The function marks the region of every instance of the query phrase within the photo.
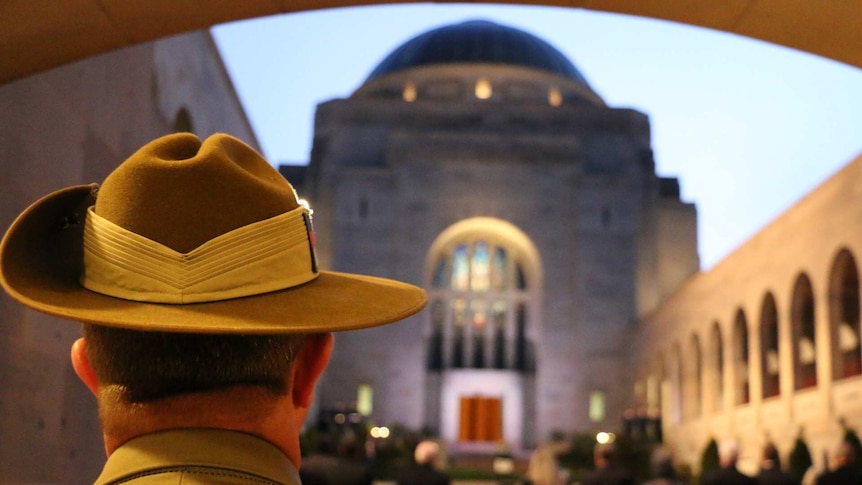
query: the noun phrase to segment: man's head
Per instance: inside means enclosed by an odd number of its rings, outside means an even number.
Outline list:
[[[98,396],[106,435],[114,429],[125,438],[161,428],[203,426],[243,429],[263,426],[270,410],[296,433],[311,403],[315,381],[326,366],[332,346],[331,332],[369,327],[397,321],[421,310],[425,303],[424,291],[411,285],[379,278],[319,270],[309,207],[282,176],[253,149],[231,136],[219,134],[202,141],[190,133],[165,136],[142,147],[118,167],[102,184],[73,187],[55,192],[31,205],[12,225],[0,245],[0,282],[13,298],[39,311],[84,323],[84,338],[73,345],[72,364],[84,383]]]
[[[210,391],[233,386],[259,386],[274,394],[282,394],[287,390],[284,376],[288,375],[295,356],[305,339],[304,334],[260,335],[225,335],[148,332],[86,324],[82,326],[89,362],[102,385],[115,387],[122,390],[123,397],[131,403],[144,403],[173,396],[181,393]]]
[[[414,453],[415,462],[420,465],[433,465],[439,456],[440,450],[438,443],[430,440],[426,440],[420,442],[416,447]]]

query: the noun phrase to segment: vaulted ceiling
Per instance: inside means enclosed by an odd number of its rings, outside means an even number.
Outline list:
[[[1,0],[0,5],[0,84],[92,55],[138,43],[235,20],[307,10],[352,6],[410,2],[394,2],[383,0],[112,0]],[[635,15],[679,22],[733,33],[805,51],[862,68],[862,0],[830,0],[826,2],[806,0],[528,0],[514,3],[556,6]]]

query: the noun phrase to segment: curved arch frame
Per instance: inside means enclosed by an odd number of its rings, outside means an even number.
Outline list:
[[[685,406],[686,404],[686,418],[693,420],[699,418],[704,415],[703,402],[703,363],[702,350],[698,334],[693,332],[689,338],[687,357],[688,362],[685,369],[687,375],[686,379],[689,389],[686,395]]]
[[[669,398],[666,402],[668,418],[668,423],[676,425],[681,424],[683,419],[684,377],[682,347],[677,340],[671,346],[669,365],[669,373],[668,377],[670,382],[669,389]]]
[[[72,2],[54,2],[47,11],[44,3],[25,0],[8,0],[0,8],[0,82],[5,82],[90,56],[139,43],[233,21],[280,14],[328,8],[415,2],[411,1],[393,2],[389,0],[319,0],[315,1],[261,0],[214,2],[203,0],[152,0],[145,2],[129,2],[122,0],[84,0]],[[660,19],[732,33],[805,51],[862,68],[862,29],[858,29],[858,2],[831,2],[829,8],[822,8],[818,2],[775,2],[700,0],[694,8],[691,3],[671,0],[636,2],[628,0],[577,1],[563,0],[545,0],[528,4],[576,8]]]
[[[732,330],[732,352],[733,392],[733,401],[735,405],[748,404],[751,400],[751,384],[750,374],[751,368],[750,337],[749,333],[750,327],[748,320],[743,309],[739,308],[735,313]]]
[[[767,399],[780,396],[781,392],[780,385],[781,375],[780,342],[777,304],[772,292],[768,290],[762,299],[759,324],[760,340],[760,346],[759,353],[761,361],[761,395],[763,399]]]
[[[794,389],[798,391],[816,387],[818,383],[817,372],[816,311],[814,296],[814,290],[810,279],[805,272],[798,274],[793,286],[790,315],[792,332],[793,351]]]
[[[837,252],[830,269],[829,278],[829,317],[830,337],[833,360],[833,379],[837,380],[862,374],[862,352],[860,352],[860,307],[860,289],[858,268],[855,258],[849,249],[843,248]]]
[[[424,274],[428,275],[432,274],[436,256],[443,251],[444,246],[453,242],[474,237],[481,235],[494,234],[500,239],[515,247],[525,258],[525,267],[526,275],[529,281],[543,281],[543,270],[540,256],[535,246],[529,238],[522,230],[510,223],[501,219],[486,217],[475,217],[457,222],[440,233],[431,245],[426,255]]]
[[[725,370],[724,339],[719,322],[715,321],[712,325],[710,331],[710,362],[708,366],[711,375],[710,384],[712,399],[712,412],[722,412],[725,407],[724,401],[725,391]]]

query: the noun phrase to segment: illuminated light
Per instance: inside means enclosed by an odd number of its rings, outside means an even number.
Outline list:
[[[373,409],[373,389],[371,385],[367,384],[359,384],[357,391],[357,402],[356,409],[358,413],[364,416],[371,416]]]
[[[372,438],[380,438],[380,428],[375,426],[370,429],[369,433]]]
[[[346,418],[344,414],[343,413],[339,413],[335,415],[334,420],[337,424],[342,424],[345,422]]]
[[[599,422],[605,420],[605,396],[604,392],[598,391],[592,391],[589,396],[589,419],[594,422]]]
[[[555,87],[551,87],[548,92],[548,101],[551,106],[556,107],[560,106],[563,102],[563,98],[561,93],[559,89]]]
[[[515,464],[513,459],[508,457],[495,457],[492,464],[492,469],[495,474],[504,475],[508,475],[513,473],[515,469]]]
[[[609,444],[614,442],[616,437],[614,433],[604,432],[600,432],[596,434],[596,442],[600,444]]]
[[[417,90],[415,84],[411,83],[407,83],[404,88],[402,95],[404,101],[409,102],[414,102],[417,98]]]
[[[390,430],[386,427],[380,427],[379,430],[379,436],[381,439],[385,439],[389,437],[390,433]]]
[[[488,99],[492,96],[493,92],[492,86],[489,80],[485,78],[479,78],[476,83],[475,90],[475,96],[479,99]]]

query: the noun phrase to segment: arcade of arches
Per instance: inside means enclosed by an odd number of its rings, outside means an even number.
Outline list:
[[[634,387],[634,406],[644,413],[662,416],[666,441],[696,469],[701,451],[709,439],[735,438],[743,442],[744,466],[755,472],[760,448],[767,442],[776,443],[785,460],[797,437],[804,437],[817,464],[840,437],[844,426],[862,430],[862,397],[858,396],[862,380],[859,265],[862,254],[862,234],[849,223],[862,214],[860,197],[853,188],[862,173],[862,157],[859,157],[775,220],[716,267],[689,281],[641,324],[637,341],[641,371]]]
[[[724,410],[725,395],[734,406],[750,404],[753,394],[751,373],[758,370],[760,383],[759,398],[766,400],[814,388],[818,385],[818,346],[815,328],[815,298],[810,278],[802,271],[794,283],[787,313],[790,317],[786,325],[779,323],[779,314],[775,297],[769,290],[764,293],[759,320],[749,323],[743,308],[736,309],[730,336],[724,336],[720,322],[714,322],[703,336],[695,329],[685,346],[675,343],[657,357],[657,362],[647,380],[645,406],[650,414],[665,414],[675,424]],[[831,380],[837,381],[862,375],[862,350],[860,346],[860,301],[857,262],[850,250],[842,249],[836,256],[824,298],[828,301],[828,341],[820,346],[823,355],[831,359]],[[782,391],[781,356],[789,356],[793,364],[788,369],[791,375],[786,381],[792,385]],[[709,351],[704,355],[700,344],[702,340],[710,343]],[[780,344],[783,333],[789,334],[787,349]],[[730,348],[725,348],[725,339],[733,343]],[[668,386],[663,394],[657,386]],[[751,337],[754,332],[758,333],[759,339]],[[753,365],[753,359],[758,359],[758,365]]]

